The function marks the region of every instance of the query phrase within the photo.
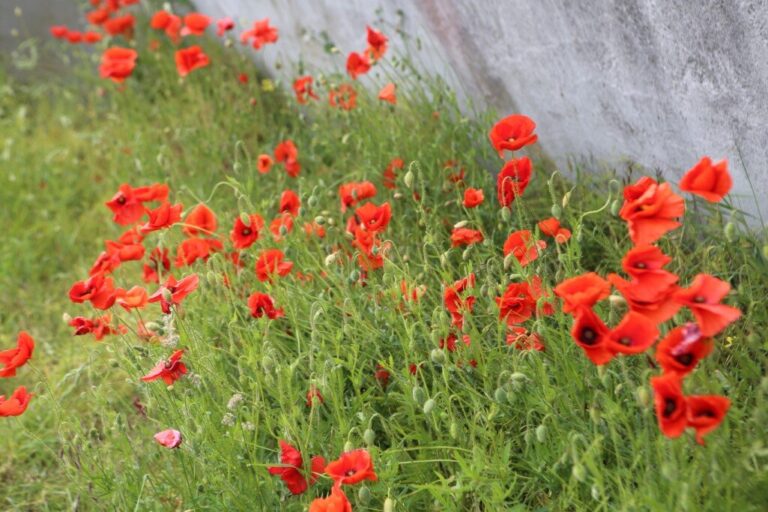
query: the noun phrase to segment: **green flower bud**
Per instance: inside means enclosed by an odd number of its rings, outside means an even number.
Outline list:
[[[503,404],[507,402],[507,394],[505,390],[501,387],[497,388],[494,394],[494,398],[498,403]]]
[[[365,430],[363,437],[367,445],[372,445],[375,441],[376,434],[371,428]]]
[[[430,399],[425,402],[423,406],[423,410],[424,414],[429,415],[433,410],[436,404],[435,400],[434,399]]]
[[[562,214],[562,209],[560,205],[556,204],[552,206],[551,211],[552,216],[559,219]]]
[[[622,206],[621,200],[617,199],[611,203],[610,210],[611,214],[615,216],[618,216]]]
[[[562,199],[562,207],[564,210],[568,206],[572,192],[573,191],[569,191],[565,193]]]
[[[736,227],[734,223],[729,221],[725,226],[724,230],[724,234],[727,241],[732,242],[737,239],[737,232]]]
[[[509,207],[506,206],[501,209],[501,214],[502,218],[505,222],[509,222],[511,220],[512,216],[512,215],[511,211]]]
[[[430,356],[431,360],[436,364],[440,364],[441,365],[445,364],[447,359],[445,353],[442,349],[436,348],[431,351]]]
[[[412,186],[414,178],[414,174],[410,169],[404,176],[403,180],[406,187],[410,189]]]
[[[394,500],[388,497],[385,501],[384,503],[383,512],[394,512]]]
[[[458,438],[459,430],[458,423],[455,421],[450,422],[449,431],[450,437],[454,440]]]
[[[246,226],[250,226],[251,222],[251,220],[250,215],[244,212],[240,212],[240,219],[242,223]]]
[[[371,493],[368,487],[362,486],[358,492],[358,500],[363,504],[368,504],[370,501],[371,497]]]
[[[471,255],[472,250],[472,246],[468,246],[463,252],[462,255],[462,259],[463,261],[467,261]]]
[[[345,444],[343,450],[345,453],[348,452],[353,451],[355,447],[353,443],[352,442],[348,440]]]
[[[587,478],[588,474],[586,467],[579,463],[576,463],[572,469],[572,474],[575,479],[580,482],[585,482]]]
[[[315,195],[311,195],[308,199],[307,202],[308,206],[313,208],[317,206],[318,202],[318,200],[316,196]]]
[[[414,401],[420,405],[423,405],[426,400],[426,395],[423,389],[419,386],[415,386],[412,391],[412,397]]]
[[[539,443],[543,443],[546,439],[547,432],[547,428],[545,425],[541,424],[536,428],[535,432],[536,438]]]

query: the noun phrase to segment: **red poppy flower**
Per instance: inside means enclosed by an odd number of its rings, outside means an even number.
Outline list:
[[[159,273],[162,271],[168,272],[170,269],[170,261],[168,257],[168,250],[166,249],[155,248],[150,255],[149,263],[144,265],[143,270],[143,281],[149,283],[159,283]]]
[[[147,292],[143,287],[135,286],[128,290],[119,289],[116,293],[116,303],[128,311],[132,309],[140,309],[145,307],[148,302],[148,296]]]
[[[340,458],[328,464],[325,469],[326,473],[337,482],[350,485],[358,483],[365,480],[376,481],[377,477],[373,467],[373,463],[370,455],[366,449],[357,449],[352,451],[343,453]]]
[[[324,403],[324,399],[322,395],[318,389],[314,386],[310,386],[309,390],[307,391],[306,398],[306,407],[312,407],[316,402],[318,406]]]
[[[225,17],[216,21],[217,29],[217,36],[220,37],[230,30],[234,29],[235,25],[234,21],[229,17]]]
[[[278,29],[269,25],[270,21],[268,17],[264,19],[254,22],[253,27],[241,34],[240,40],[242,44],[248,44],[248,42],[252,40],[252,47],[257,50],[268,44],[273,44],[277,42],[278,38]]]
[[[355,216],[361,227],[365,230],[372,233],[379,233],[385,230],[389,223],[391,218],[391,209],[390,204],[386,202],[379,206],[371,202],[367,203],[355,209]]]
[[[270,231],[272,232],[273,238],[276,242],[280,242],[284,236],[291,232],[292,232],[294,223],[292,214],[286,212],[281,214],[270,223]]]
[[[444,305],[451,315],[452,319],[452,325],[459,327],[463,326],[463,313],[469,313],[472,311],[475,300],[475,296],[467,296],[463,298],[460,296],[468,289],[474,287],[475,283],[475,275],[473,273],[468,276],[455,282],[451,286],[447,286],[444,293]]]
[[[481,231],[467,228],[456,228],[452,231],[451,238],[451,246],[454,247],[463,246],[461,245],[467,246],[484,241],[484,237]]]
[[[341,211],[345,212],[347,208],[355,206],[359,202],[374,197],[377,192],[375,185],[367,180],[362,182],[353,182],[342,184],[339,188],[339,195],[341,202]]]
[[[161,379],[169,386],[179,379],[188,372],[186,365],[181,361],[184,351],[183,349],[174,352],[168,360],[161,361],[148,373],[140,378],[143,382],[149,382]]]
[[[447,178],[449,182],[456,183],[460,183],[464,180],[466,169],[457,161],[453,160],[449,160],[444,163],[444,170],[452,171],[457,170],[456,172],[452,172],[448,174]]]
[[[658,325],[664,323],[675,315],[682,306],[673,298],[678,287],[673,284],[664,288],[650,289],[637,280],[628,281],[615,274],[608,274],[608,279],[617,289],[625,299],[630,309],[643,315],[650,321]]]
[[[390,82],[381,89],[378,94],[378,99],[389,103],[394,105],[397,103],[396,94],[396,87],[394,83]]]
[[[207,28],[211,24],[211,19],[207,16],[197,12],[188,14],[183,18],[184,26],[181,30],[181,35],[184,36],[192,35],[197,36],[202,36]]]
[[[630,310],[624,317],[619,324],[610,331],[607,342],[607,348],[611,353],[632,354],[636,354],[644,352],[654,344],[659,335],[658,328],[644,316],[639,313]]]
[[[567,242],[571,236],[571,231],[566,228],[561,227],[559,220],[554,217],[550,217],[541,221],[537,224],[541,233],[547,236],[553,237],[557,243],[561,244]]]
[[[306,75],[296,79],[293,84],[293,88],[298,104],[305,104],[310,100],[308,98],[319,99],[312,86],[313,80],[312,76]]]
[[[118,47],[113,47],[104,51],[99,69],[100,78],[108,78],[117,83],[121,83],[131,75],[135,67],[138,56],[137,52],[131,49]]]
[[[214,239],[207,239],[192,237],[181,242],[177,248],[175,263],[176,267],[182,267],[191,265],[198,260],[207,261],[212,253],[223,249],[223,243]]]
[[[537,141],[537,135],[533,133],[536,127],[535,122],[525,115],[515,114],[507,117],[496,123],[489,132],[489,136],[491,143],[496,150],[502,159],[504,150],[516,151]]]
[[[298,215],[301,202],[298,195],[294,191],[290,190],[285,190],[281,195],[280,199],[279,210],[282,213],[288,213],[294,217]]]
[[[679,184],[681,190],[698,195],[711,202],[717,202],[722,200],[732,188],[732,179],[728,170],[727,160],[722,160],[714,165],[709,157],[703,157],[698,163],[685,174]]]
[[[376,60],[381,59],[387,51],[388,38],[382,33],[377,31],[368,25],[366,28],[367,34],[367,39],[368,47],[366,52],[370,57],[371,59]]]
[[[689,308],[695,317],[703,336],[712,336],[716,335],[741,316],[740,309],[719,303],[730,292],[730,285],[726,282],[706,274],[698,274],[694,279],[693,283],[688,288],[679,290],[675,293],[674,297],[677,302]]]
[[[532,235],[530,231],[526,230],[522,230],[511,233],[503,245],[503,250],[505,257],[512,253],[521,265],[525,266],[539,257],[539,251],[545,249],[547,245],[546,242],[539,240],[532,240]]]
[[[270,249],[262,252],[256,262],[255,267],[257,278],[261,281],[269,281],[276,274],[281,277],[287,275],[291,270],[293,266],[292,262],[283,260],[285,257],[282,251],[278,249]]]
[[[499,316],[500,320],[506,321],[510,325],[522,323],[530,318],[536,309],[536,305],[537,299],[534,295],[531,286],[526,282],[509,284],[503,295],[495,299],[500,311]]]
[[[23,331],[18,334],[15,348],[2,351],[0,351],[0,362],[3,366],[0,369],[0,378],[7,378],[16,376],[16,370],[25,364],[32,356],[35,346],[33,338],[27,332]]]
[[[166,185],[156,184],[150,186],[134,188],[127,184],[123,184],[119,188],[117,193],[106,204],[114,214],[113,221],[121,225],[126,225],[134,223],[141,219],[146,210],[142,203],[152,201],[166,201],[168,193],[168,188]]]
[[[703,445],[705,444],[703,437],[710,432],[716,429],[722,422],[731,404],[730,400],[726,397],[713,395],[702,395],[698,396],[686,396],[687,426],[692,427],[696,430],[696,440],[698,444]]]
[[[178,448],[181,444],[183,440],[181,433],[177,430],[173,429],[169,429],[156,433],[153,437],[159,444],[167,448],[172,449]]]
[[[269,172],[273,163],[272,159],[269,155],[265,154],[258,155],[257,164],[257,169],[259,173],[264,174]]]
[[[658,345],[655,356],[665,373],[673,373],[684,376],[691,372],[701,360],[707,356],[712,351],[713,345],[711,338],[704,337],[696,324],[690,323],[672,329]]]
[[[102,40],[102,36],[99,32],[88,31],[83,34],[83,41],[88,44],[94,44]]]
[[[593,307],[596,303],[608,297],[611,291],[611,287],[610,283],[595,273],[591,272],[562,281],[554,290],[555,294],[564,300],[563,312],[568,313],[574,312],[577,308],[583,306],[589,308]]]
[[[93,306],[98,309],[108,309],[114,304],[116,297],[112,279],[99,274],[97,274],[84,281],[78,282],[73,285],[69,292],[70,300],[75,303],[82,303],[89,300]]]
[[[296,177],[300,171],[301,168],[298,162],[298,149],[292,140],[286,140],[281,142],[276,146],[274,152],[276,162],[282,162],[289,176]]]
[[[340,484],[335,484],[332,488],[329,496],[322,498],[316,498],[310,503],[309,512],[352,512],[352,506],[342,489]]]
[[[529,350],[544,351],[545,347],[539,335],[534,332],[529,333],[526,328],[519,326],[510,326],[510,332],[507,336],[506,341],[507,345],[512,346],[516,349],[525,351]]]
[[[684,431],[687,425],[687,404],[682,392],[682,387],[680,377],[673,373],[651,378],[651,383],[654,390],[654,400],[657,419],[660,429],[665,436],[672,438],[679,437]]]
[[[69,29],[65,26],[51,26],[50,31],[51,35],[55,38],[60,39],[66,38]]]
[[[25,387],[21,386],[14,391],[12,395],[8,398],[0,394],[0,417],[18,416],[24,413],[33,395],[28,393],[27,392]]]
[[[364,230],[354,223],[354,219],[350,218],[354,239],[351,245],[359,249],[358,260],[359,265],[366,271],[374,270],[383,267],[384,263],[384,257],[390,247],[390,243],[383,243],[377,239],[376,233]],[[361,282],[364,282],[364,273],[361,277]]]
[[[311,223],[305,223],[303,227],[304,231],[308,237],[314,235],[320,238],[324,238],[326,234],[326,229],[315,221]]]
[[[179,305],[185,297],[191,293],[197,288],[199,281],[197,274],[192,274],[178,281],[170,274],[164,285],[159,288],[154,294],[149,297],[148,302],[160,302],[163,313],[170,314],[170,305]]]
[[[463,203],[464,207],[469,208],[473,208],[481,204],[484,200],[484,194],[482,189],[467,188],[464,193],[464,198]]]
[[[154,209],[148,211],[149,220],[140,228],[142,233],[147,233],[170,227],[181,220],[181,214],[183,207],[181,203],[173,205],[169,202],[165,200],[161,205]]]
[[[259,239],[260,231],[264,225],[263,219],[257,213],[249,215],[247,224],[243,221],[242,216],[238,216],[230,233],[230,238],[235,248],[240,249],[244,249],[249,247]]]
[[[82,42],[83,36],[81,32],[77,31],[68,31],[65,37],[70,44],[78,44]]]
[[[367,55],[355,52],[351,52],[348,57],[346,67],[348,73],[353,80],[357,79],[358,76],[366,73],[370,70],[371,64]]]
[[[267,468],[270,474],[279,476],[285,483],[291,493],[295,495],[301,494],[306,491],[310,484],[314,484],[318,477],[323,473],[325,466],[325,461],[323,457],[319,456],[312,457],[310,465],[310,482],[308,483],[302,471],[303,467],[303,459],[301,454],[296,448],[284,441],[280,439],[281,456],[280,461],[282,466],[270,466]]]
[[[101,8],[90,11],[86,13],[86,19],[88,23],[93,25],[100,26],[104,24],[104,22],[108,20],[110,16],[110,10],[105,8]]]
[[[105,32],[112,36],[122,35],[127,38],[132,37],[134,31],[135,21],[134,15],[129,14],[108,19],[102,25]]]
[[[200,234],[209,235],[214,234],[217,228],[217,219],[215,214],[205,204],[200,203],[191,211],[187,215],[184,222],[185,225],[183,230],[186,235],[192,237]]]
[[[635,245],[642,245],[651,244],[665,234],[681,225],[676,219],[682,216],[686,210],[683,198],[675,194],[668,183],[659,184],[652,178],[646,176],[639,179],[635,184],[626,186],[624,190],[624,203],[619,214],[628,223],[630,237]]]
[[[404,168],[404,161],[399,158],[393,158],[390,162],[386,168],[383,173],[383,183],[384,187],[393,190],[396,188],[395,182],[396,178],[396,170],[400,170]]]
[[[576,344],[580,346],[591,361],[596,365],[602,365],[607,363],[614,357],[614,353],[609,350],[609,329],[597,315],[589,307],[581,306],[576,309],[571,334]]]
[[[167,27],[170,22],[172,15],[168,12],[164,10],[161,10],[154,13],[150,21],[150,27],[155,30],[163,30]]]
[[[75,328],[74,336],[80,336],[88,334],[93,334],[95,340],[99,341],[108,335],[121,333],[125,332],[125,327],[114,329],[111,324],[112,320],[111,315],[106,315],[90,319],[83,317],[74,317],[67,324]]]
[[[666,255],[657,247],[648,245],[635,246],[627,252],[622,260],[622,267],[625,272],[632,277],[635,296],[651,300],[662,290],[667,290],[678,281],[678,276],[663,269],[672,259]]]
[[[512,159],[506,163],[497,176],[497,195],[498,201],[501,206],[509,206],[514,202],[515,198],[521,196],[524,192],[530,180],[532,172],[532,165],[529,157],[523,157],[519,159]]]
[[[439,341],[439,348],[447,350],[450,352],[456,352],[458,338],[455,333],[450,333],[447,337]],[[471,339],[469,335],[463,334],[461,340],[468,348],[471,344]]]
[[[165,11],[158,11],[153,16],[150,23],[151,28],[157,30],[164,30],[168,38],[174,43],[178,43],[180,39],[180,34],[182,27],[182,22],[181,18]]]
[[[337,88],[329,90],[329,106],[336,107],[345,110],[353,110],[356,106],[357,93],[353,86],[349,84],[340,84]]]
[[[208,57],[199,46],[195,45],[187,48],[181,49],[176,51],[175,56],[176,67],[179,75],[182,77],[186,77],[191,72],[197,69],[209,65],[210,61]]]
[[[267,294],[255,292],[248,299],[248,306],[254,318],[260,318],[265,315],[270,319],[277,319],[285,316],[283,308],[275,308],[273,298]]]

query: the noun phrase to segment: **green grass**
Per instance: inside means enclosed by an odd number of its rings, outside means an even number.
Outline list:
[[[625,169],[606,177],[575,167],[566,179],[538,152],[533,183],[506,217],[499,212],[491,173],[501,166],[485,136],[496,114],[463,117],[451,92],[391,56],[373,75],[378,84],[394,76],[402,86],[394,109],[361,90],[356,111],[331,110],[324,101],[300,108],[292,98],[261,84],[249,60],[212,42],[204,43],[214,65],[178,80],[168,45],[155,54],[141,48],[140,65],[123,90],[97,79],[89,56],[74,57],[74,78],[21,85],[0,74],[0,234],[0,347],[10,346],[18,330],[28,329],[39,343],[34,358],[14,379],[0,382],[2,394],[23,383],[37,394],[24,416],[0,420],[0,502],[3,510],[302,510],[331,487],[326,478],[304,495],[294,498],[265,468],[278,460],[277,439],[287,439],[307,453],[334,459],[347,447],[368,447],[380,480],[348,489],[355,510],[381,510],[388,496],[399,510],[762,510],[768,500],[768,397],[765,292],[768,287],[768,267],[758,235],[746,231],[740,216],[690,201],[686,224],[661,242],[683,284],[702,271],[730,281],[735,289],[729,299],[745,316],[717,338],[715,352],[686,380],[687,393],[725,393],[734,403],[723,425],[700,448],[689,434],[673,441],[660,435],[652,408],[648,378],[655,373],[644,356],[617,359],[601,370],[592,365],[569,337],[570,319],[561,313],[526,324],[545,339],[546,352],[520,352],[507,346],[494,299],[517,276],[540,275],[547,288],[582,271],[615,272],[629,244],[624,223],[610,211],[619,188],[607,182],[630,180]],[[174,319],[191,373],[168,390],[161,382],[143,383],[138,379],[171,350],[129,334],[94,343],[90,337],[73,338],[61,315],[92,315],[89,307],[68,302],[70,284],[85,277],[103,242],[121,234],[104,203],[124,181],[135,185],[168,182],[174,200],[190,208],[202,200],[217,213],[223,239],[240,213],[258,212],[268,221],[275,217],[280,193],[288,187],[300,193],[303,207],[294,232],[277,244],[267,232],[244,256],[246,268],[238,275],[222,254],[173,274],[199,273],[201,284]],[[353,252],[343,232],[347,216],[339,212],[337,190],[340,183],[364,178],[377,184],[376,203],[390,201],[394,215],[385,236],[393,244],[384,268],[370,273],[364,287],[354,260],[325,265],[326,256],[337,250]],[[529,267],[504,269],[501,245],[508,234],[549,216],[553,204],[561,205],[561,221],[576,234],[566,246],[551,246]],[[472,344],[453,353],[433,353],[451,325],[442,302],[443,287],[475,271],[477,304],[465,327]],[[279,246],[300,271],[315,276],[309,283],[291,277],[260,284],[253,273],[254,254]],[[293,180],[277,167],[267,176],[255,172],[255,158],[288,137],[297,142],[303,171]],[[466,184],[485,190],[486,202],[474,211],[461,207],[461,190],[446,180],[446,160],[459,160],[466,169]],[[254,290],[271,293],[287,317],[273,322],[250,318],[244,299]],[[450,226],[465,219],[487,239],[467,251],[450,248]],[[181,449],[168,452],[153,441],[152,434],[173,426],[186,436]],[[381,173],[394,156],[406,160],[394,193],[381,186]],[[420,302],[400,308],[400,280],[428,287]],[[115,273],[116,284],[126,288],[140,283],[140,265],[128,263]],[[318,216],[325,218],[327,237],[307,239],[300,227]],[[320,388],[326,403],[308,409],[304,396],[311,385]],[[393,374],[386,390],[373,377],[378,363]],[[177,226],[161,237],[171,249],[183,238]],[[138,319],[116,309],[113,313],[132,330]],[[141,316],[158,322],[159,308],[151,304]],[[234,411],[226,406],[236,392],[245,399]],[[146,419],[131,405],[136,397],[146,407]],[[424,363],[415,377],[407,372],[410,363]],[[236,80],[244,70],[252,77],[246,86]],[[414,176],[412,190],[403,181],[407,170]],[[434,400],[432,411],[424,413],[425,400]]]

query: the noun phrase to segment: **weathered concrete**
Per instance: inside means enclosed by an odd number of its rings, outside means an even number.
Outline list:
[[[424,43],[421,52],[412,43],[407,49],[422,68],[442,74],[459,92],[503,113],[522,112],[536,119],[543,148],[562,162],[569,156],[593,156],[612,164],[627,158],[661,171],[674,180],[703,155],[729,159],[740,206],[754,213],[757,209],[744,168],[749,172],[764,216],[768,213],[768,0],[576,0],[565,2],[557,0],[196,0],[199,9],[215,16],[231,15],[243,26],[266,16],[280,29],[280,44],[262,50],[258,55],[270,64],[295,62],[300,56],[314,69],[343,68],[345,53],[365,47],[364,25],[368,22],[388,32],[397,52],[407,45],[394,33],[395,26]],[[325,31],[343,54],[329,56],[322,49],[321,31]],[[293,65],[284,72],[294,73]]]

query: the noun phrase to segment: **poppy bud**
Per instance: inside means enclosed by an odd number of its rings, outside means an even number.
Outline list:
[[[163,299],[167,302],[171,302],[172,300],[172,292],[166,288],[163,288],[162,293],[162,295]]]
[[[664,462],[661,466],[661,473],[663,477],[670,481],[676,481],[677,479],[676,470],[674,466],[668,462]]]
[[[393,198],[396,200],[399,200],[403,198],[404,197],[402,193],[398,192],[396,192],[393,194]]]
[[[325,266],[329,266],[336,262],[337,258],[338,252],[334,252],[328,255],[327,255],[324,261]]]
[[[468,246],[462,253],[462,259],[463,261],[467,261],[471,255],[471,246]]]
[[[622,308],[626,305],[626,301],[623,296],[614,294],[609,296],[609,302],[612,309],[618,309]]]
[[[318,202],[318,200],[316,196],[314,195],[312,195],[308,198],[307,205],[313,208],[317,206]]]
[[[288,232],[288,231],[285,225],[281,225],[279,229],[279,232],[281,236],[285,236]]]
[[[572,474],[575,479],[580,482],[585,482],[588,475],[587,469],[580,463],[576,463],[572,469]]]
[[[442,267],[447,267],[449,262],[447,253],[442,253],[440,256],[440,262]]]
[[[268,355],[265,355],[262,360],[262,368],[263,368],[265,372],[270,373],[273,369],[275,365],[274,359]]]
[[[69,314],[65,312],[62,316],[62,320],[66,323],[69,324],[69,323],[72,319],[72,318]]]
[[[516,259],[516,257],[514,253],[510,253],[504,258],[503,262],[503,266],[504,270],[508,270],[511,265],[512,265],[512,261]]]
[[[729,221],[725,226],[724,231],[725,236],[727,241],[731,242],[735,241],[737,237],[736,228],[735,224]]]
[[[335,224],[335,220],[331,217],[330,216],[327,220],[327,222],[329,226],[333,226]]]
[[[367,445],[371,445],[374,443],[375,439],[375,432],[371,429],[370,428],[365,430],[363,437],[364,440]]]
[[[511,210],[506,206],[504,206],[501,210],[501,214],[502,218],[505,222],[509,222],[511,219]]]
[[[215,286],[217,283],[217,274],[212,271],[208,271],[206,274],[206,279],[208,283],[212,286]]]
[[[314,220],[318,225],[322,225],[325,224],[326,220],[321,214],[320,216],[316,216]]]
[[[388,497],[385,501],[384,504],[383,508],[383,512],[393,512],[394,510],[394,500]]]
[[[515,372],[511,374],[510,379],[510,380],[515,381],[520,381],[527,380],[527,376],[523,373],[519,372]]]
[[[647,408],[650,402],[650,398],[649,393],[645,386],[639,386],[636,390],[635,394],[637,401],[642,407]]]
[[[423,389],[424,388],[418,387],[420,386],[415,386],[412,391],[412,396],[414,401],[420,405],[422,405],[426,400],[426,395]]]
[[[370,490],[366,487],[362,486],[358,492],[358,499],[362,504],[366,504],[370,501],[371,497],[371,496]]]
[[[595,486],[594,483],[591,487],[591,495],[594,500],[599,501],[601,497],[601,494],[599,489],[596,484]]]
[[[345,444],[343,450],[343,452],[349,452],[353,450],[354,450],[355,446],[348,440]]]
[[[611,203],[610,210],[612,215],[617,217],[621,208],[622,204],[617,198],[616,200],[615,200]]]
[[[501,387],[500,387],[498,388],[497,388],[494,394],[494,399],[498,402],[502,404],[506,403],[507,401],[507,394],[505,390]]]
[[[404,176],[403,180],[406,187],[410,189],[412,186],[414,177],[413,173],[409,168],[409,170]]]
[[[233,47],[234,43],[232,39],[228,38],[225,41],[225,47],[229,48]]]
[[[449,433],[451,437],[451,438],[456,439],[458,438],[458,424],[454,421],[452,421],[449,427]]]
[[[543,443],[546,439],[547,430],[546,426],[542,424],[537,427],[535,431],[536,438],[539,443]]]
[[[569,191],[563,196],[562,201],[562,207],[563,209],[567,208],[567,207],[569,203],[572,191]]]
[[[350,283],[354,283],[358,281],[360,277],[360,274],[358,270],[354,270],[348,275],[348,280]]]
[[[454,229],[459,229],[464,227],[470,222],[467,220],[463,220],[459,222],[453,225]]]
[[[600,422],[601,416],[600,410],[596,407],[590,407],[589,411],[590,419],[591,419],[593,423],[597,424]]]
[[[445,352],[441,349],[437,348],[430,351],[430,357],[432,361],[436,364],[443,365],[446,361],[446,357]]]
[[[250,227],[251,223],[251,219],[250,215],[244,212],[240,212],[240,219],[244,226],[249,227]]]
[[[768,244],[766,245],[764,245],[762,249],[763,256],[767,261],[768,259]]]
[[[552,206],[551,211],[552,216],[559,219],[562,214],[562,208],[558,205],[556,204]]]
[[[241,166],[240,162],[235,162],[233,165],[233,170],[236,174],[240,174],[239,173],[242,168],[242,164]]]
[[[424,414],[429,415],[433,410],[436,404],[435,400],[433,399],[429,399],[424,403],[423,410]]]

